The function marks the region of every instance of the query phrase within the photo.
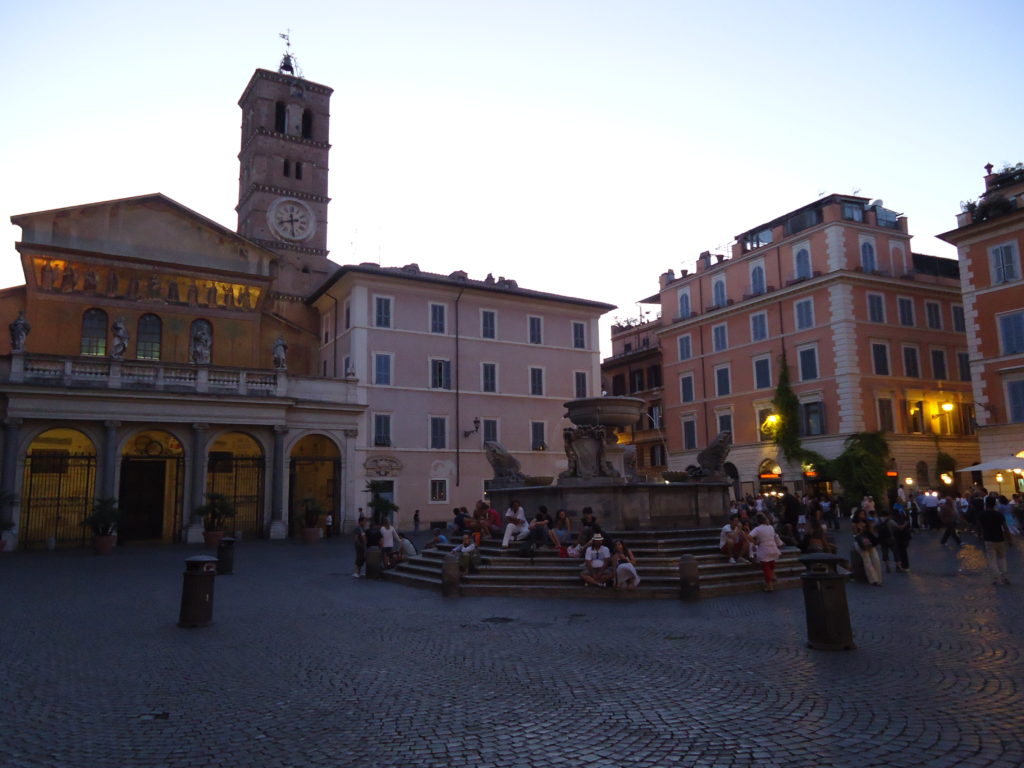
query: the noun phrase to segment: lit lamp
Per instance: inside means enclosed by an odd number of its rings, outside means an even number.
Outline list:
[[[941,404],[941,410],[946,413],[949,413],[954,410],[954,403],[947,401]]]
[[[904,478],[904,482],[906,486],[913,486],[914,482],[913,478],[908,476]]]
[[[945,485],[951,485],[953,480],[952,476],[948,473],[941,473],[940,478]]]
[[[995,477],[996,481],[999,486],[1000,495],[1002,491],[1003,474],[1000,472],[996,472]]]

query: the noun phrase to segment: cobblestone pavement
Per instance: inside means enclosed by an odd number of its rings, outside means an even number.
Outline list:
[[[243,542],[236,548],[235,575],[217,577],[214,625],[194,630],[177,628],[184,558],[197,549],[127,547],[104,559],[82,551],[2,555],[0,757],[2,766],[160,767],[199,766],[603,767],[632,766],[1021,766],[1024,762],[1023,586],[992,586],[981,554],[970,544],[959,553],[941,548],[936,535],[923,533],[912,543],[912,574],[888,574],[883,589],[850,583],[848,591],[857,649],[843,653],[807,650],[801,590],[720,598],[699,603],[441,597],[439,593],[350,577],[351,545],[337,539],[311,547],[286,542]],[[1019,546],[1011,550],[1011,575],[1024,582]]]

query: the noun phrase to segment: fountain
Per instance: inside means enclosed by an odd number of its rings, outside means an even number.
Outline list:
[[[542,503],[553,516],[557,509],[564,508],[578,515],[583,506],[591,506],[604,528],[614,530],[670,529],[704,527],[718,523],[728,514],[730,482],[720,472],[730,443],[730,433],[721,433],[698,457],[699,469],[680,482],[641,482],[634,478],[625,462],[625,447],[617,443],[614,428],[635,424],[643,414],[644,401],[636,397],[605,397],[575,399],[566,403],[566,416],[573,425],[562,430],[567,466],[554,485],[534,485],[519,470],[519,462],[497,443],[487,443],[487,453],[496,477],[487,485],[491,505],[502,513],[516,497],[531,516]]]

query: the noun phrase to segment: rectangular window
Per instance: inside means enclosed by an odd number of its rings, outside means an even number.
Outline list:
[[[431,416],[429,421],[430,433],[430,449],[445,449],[447,446],[447,421],[446,417],[435,417]]]
[[[897,298],[899,319],[901,325],[911,327],[915,325],[914,307],[912,299],[904,297]]]
[[[662,426],[662,409],[660,403],[654,403],[647,410],[647,417],[646,424],[644,424],[643,428],[647,428],[660,429]]]
[[[483,392],[493,393],[497,392],[497,363],[481,363],[481,387]]]
[[[754,372],[754,384],[756,389],[766,389],[772,387],[771,374],[771,363],[769,357],[762,357],[753,360]]]
[[[905,346],[903,350],[904,375],[913,378],[920,378],[920,372],[918,348]]]
[[[451,361],[442,359],[430,359],[430,366],[431,388],[436,389],[451,389]]]
[[[774,412],[771,406],[766,407],[757,408],[756,417],[757,430],[759,441],[764,442],[772,440],[771,430],[766,431],[764,428],[769,418]]]
[[[542,318],[537,316],[529,316],[528,319],[529,339],[529,343],[534,344],[542,344]]]
[[[374,353],[374,383],[378,385],[383,385],[388,386],[392,384],[392,358],[391,354],[383,353]]]
[[[485,339],[496,339],[496,312],[489,310],[482,310],[481,315],[481,337]]]
[[[858,203],[844,203],[842,209],[842,216],[844,220],[859,222],[863,222],[863,205]]]
[[[1013,380],[1006,383],[1007,399],[1007,408],[1010,423],[1019,423],[1024,422],[1024,380]]]
[[[391,414],[374,414],[374,442],[374,446],[391,446]]]
[[[813,301],[810,299],[795,302],[796,318],[796,326],[798,330],[810,329],[814,324]]]
[[[819,375],[818,370],[817,351],[817,347],[806,347],[798,350],[798,358],[800,374],[800,380],[805,381],[816,380]]]
[[[722,366],[715,369],[716,395],[720,397],[729,395],[731,392],[731,385],[730,368],[727,366]]]
[[[440,334],[446,333],[446,308],[444,304],[432,304],[430,306],[430,327],[431,333]]]
[[[825,434],[824,406],[822,402],[808,402],[800,404],[800,434],[804,436],[812,436]]]
[[[941,307],[939,303],[935,302],[925,302],[926,318],[927,327],[931,329],[941,330],[942,326],[941,315]]]
[[[881,323],[885,323],[884,296],[881,294],[868,294],[868,316],[870,322]]]
[[[626,394],[625,378],[624,374],[615,374],[612,379],[612,396],[621,396]]]
[[[586,347],[585,324],[581,322],[572,322],[573,346],[576,349],[585,349]]]
[[[971,375],[969,354],[965,352],[957,352],[958,374],[959,380],[963,382],[967,382],[971,381]]]
[[[483,438],[484,442],[498,442],[498,420],[494,419],[483,419],[482,424]]]
[[[954,331],[959,332],[966,332],[966,327],[964,309],[962,305],[952,305],[951,309]]]
[[[547,449],[545,438],[545,422],[532,421],[530,422],[531,444],[531,450],[542,451]]]
[[[448,479],[430,479],[430,501],[433,503],[446,503],[448,500]]]
[[[871,348],[872,352],[873,370],[876,375],[889,375],[890,371],[888,351],[888,345],[883,343],[872,343]]]
[[[934,348],[931,352],[931,358],[933,377],[938,380],[946,380],[948,376],[947,367],[946,354],[944,350]]]
[[[574,396],[577,398],[585,398],[588,396],[587,377],[586,372],[580,371],[576,371],[574,374]]]
[[[767,312],[760,312],[751,315],[750,319],[751,335],[751,340],[756,342],[768,339]]]
[[[716,352],[726,350],[728,346],[727,331],[727,325],[723,323],[713,327],[713,348]]]
[[[891,399],[887,398],[880,398],[877,400],[878,416],[878,427],[880,431],[887,432],[895,432],[893,404]]]
[[[908,428],[911,433],[924,433],[924,402],[919,400],[917,401],[909,401],[907,404]]]
[[[683,361],[691,359],[692,355],[691,337],[689,333],[678,337],[678,342],[679,360]]]
[[[1014,242],[994,247],[990,251],[991,275],[993,284],[1000,284],[1020,279],[1020,270]]]
[[[692,374],[688,374],[680,377],[680,392],[681,402],[686,403],[693,402],[695,396],[694,389],[694,379]]]
[[[687,418],[682,421],[682,441],[684,450],[695,450],[697,446],[697,437],[696,420],[692,418]]]
[[[1002,315],[998,318],[1002,355],[1012,355],[1024,353],[1024,312],[1015,312]]]
[[[717,414],[718,432],[728,431],[732,433],[732,416],[731,412],[722,412]]]
[[[542,396],[544,393],[544,372],[542,368],[534,367],[530,367],[530,394],[536,396]]]
[[[630,371],[630,394],[642,391],[645,387],[644,382],[644,373],[643,369],[639,369]]]
[[[392,299],[387,297],[375,297],[375,313],[374,326],[380,328],[392,328]]]

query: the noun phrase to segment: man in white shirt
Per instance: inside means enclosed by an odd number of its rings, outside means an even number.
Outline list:
[[[604,586],[614,578],[614,574],[611,568],[611,553],[603,543],[604,539],[602,534],[598,533],[593,536],[584,556],[585,564],[581,577],[587,586]]]
[[[502,542],[502,548],[508,548],[510,543],[513,539],[518,540],[529,535],[529,524],[525,513],[518,500],[513,499],[509,508],[506,512],[504,517],[506,524],[505,531]]]
[[[741,562],[749,562],[746,558],[749,548],[749,541],[740,524],[739,515],[731,515],[728,523],[724,525],[720,532],[720,550],[729,560],[730,564]]]

